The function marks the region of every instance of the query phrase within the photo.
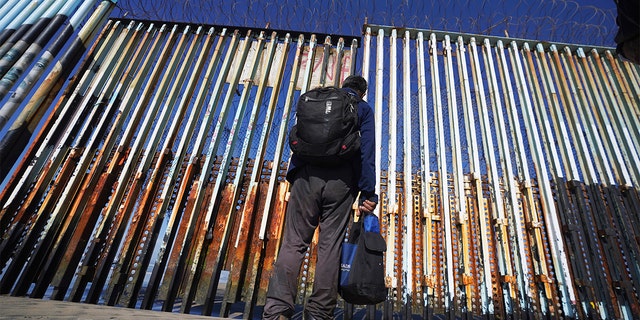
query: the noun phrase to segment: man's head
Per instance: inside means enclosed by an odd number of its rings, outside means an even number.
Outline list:
[[[342,88],[350,88],[356,91],[362,98],[367,90],[367,82],[362,76],[354,75],[349,75],[343,82]]]

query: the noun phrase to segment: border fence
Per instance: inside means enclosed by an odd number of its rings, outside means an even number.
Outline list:
[[[71,34],[49,44],[44,38],[27,45],[17,28],[0,45],[19,53],[0,59],[0,94],[8,95],[0,109],[4,129],[0,144],[4,184],[0,194],[0,294],[179,312],[226,316],[239,307],[245,319],[257,316],[278,249],[287,201],[288,183],[284,180],[289,154],[286,137],[298,95],[316,86],[338,85],[349,74],[360,73],[370,82],[367,99],[376,112],[378,193],[382,196],[378,211],[388,248],[385,261],[389,297],[384,304],[359,308],[341,304],[344,320],[363,314],[385,318],[444,315],[449,317],[633,319],[639,317],[640,246],[639,149],[640,68],[617,58],[610,48],[543,43],[537,41],[365,24],[362,37],[309,34],[287,31],[106,18],[113,4],[106,0],[91,12],[88,2],[59,4],[60,15],[85,22],[73,44],[64,46]],[[315,266],[314,241],[301,270],[298,304],[310,293]],[[46,78],[43,70],[61,52]]]

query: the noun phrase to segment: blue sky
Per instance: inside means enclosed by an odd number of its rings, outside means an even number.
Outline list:
[[[112,16],[142,19],[253,27],[321,33],[359,36],[365,19],[374,24],[500,36],[506,36],[544,41],[615,47],[613,39],[617,30],[615,22],[616,8],[613,0],[479,0],[453,1],[445,0],[423,1],[408,0],[400,1],[366,0],[344,1],[294,0],[269,1],[259,0],[224,0],[216,1],[194,0],[121,0]]]

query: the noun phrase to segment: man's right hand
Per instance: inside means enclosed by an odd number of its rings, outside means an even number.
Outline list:
[[[359,212],[373,212],[377,205],[377,203],[369,200],[364,200],[359,206]]]

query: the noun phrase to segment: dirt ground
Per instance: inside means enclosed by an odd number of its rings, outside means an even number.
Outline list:
[[[210,320],[219,318],[176,313],[135,309],[90,304],[37,299],[33,299],[25,297],[15,297],[4,295],[0,295],[0,319],[76,319],[91,320],[118,319],[204,319]]]

